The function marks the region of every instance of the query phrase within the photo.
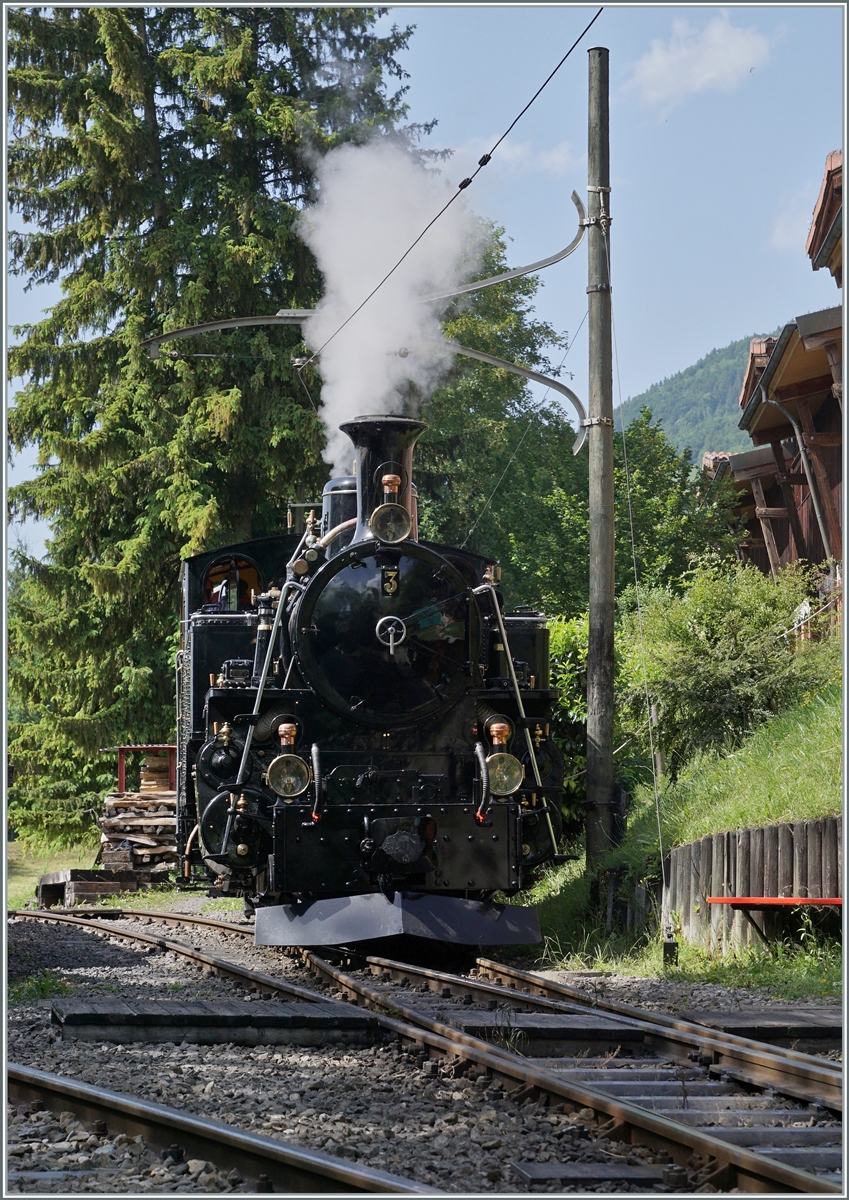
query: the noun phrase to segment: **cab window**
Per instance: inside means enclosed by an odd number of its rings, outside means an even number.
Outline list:
[[[204,583],[204,605],[214,606],[221,611],[244,611],[253,608],[252,597],[264,590],[262,580],[256,564],[244,558],[231,556],[216,561],[208,568]]]

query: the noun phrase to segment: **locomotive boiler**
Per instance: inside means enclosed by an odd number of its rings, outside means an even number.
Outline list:
[[[356,449],[355,475],[331,480],[324,488],[321,511],[308,514],[305,534],[262,538],[192,557],[183,564],[182,648],[178,661],[178,840],[185,877],[205,871],[219,892],[240,894],[256,916],[256,941],[263,944],[316,945],[342,943],[401,933],[483,945],[540,940],[534,911],[493,901],[495,895],[512,896],[533,881],[540,866],[557,855],[563,773],[562,758],[550,736],[549,641],[544,615],[525,607],[503,612],[497,565],[478,554],[418,539],[412,448],[426,424],[401,416],[366,416],[341,426]]]

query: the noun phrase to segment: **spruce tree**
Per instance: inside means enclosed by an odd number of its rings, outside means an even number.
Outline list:
[[[103,792],[114,786],[114,761],[97,756],[99,746],[172,740],[174,735],[174,658],[179,646],[179,562],[183,556],[284,529],[287,499],[299,492],[317,497],[326,478],[321,422],[290,360],[304,349],[297,326],[265,326],[218,332],[168,344],[154,361],[140,343],[158,333],[203,322],[315,306],[323,284],[311,254],[295,233],[295,219],[313,196],[315,158],[346,140],[400,135],[415,154],[420,127],[404,125],[403,74],[395,59],[412,31],[373,32],[379,10],[266,8],[31,8],[9,9],[9,204],[33,229],[10,234],[10,267],[33,283],[61,280],[62,298],[42,321],[18,330],[23,340],[10,353],[10,375],[25,378],[9,417],[11,447],[38,446],[40,474],[9,493],[12,519],[35,515],[51,525],[52,539],[43,563],[19,553],[8,594],[10,754],[15,770],[9,820],[32,839],[61,845],[85,833]],[[575,433],[557,399],[538,405],[517,376],[458,357],[450,379],[423,408],[430,427],[416,451],[422,537],[478,550],[502,562],[508,602],[542,603],[571,617],[586,606],[586,457],[570,454]],[[538,280],[525,277],[462,299],[445,316],[446,335],[459,343],[547,372],[546,348],[565,349],[568,340],[532,314]],[[663,460],[670,483],[667,507],[679,523],[666,540],[642,530],[658,582],[670,572],[701,526],[689,518],[689,470],[654,432],[642,427],[634,452],[649,478]],[[507,268],[502,231],[490,230],[482,277]],[[304,381],[316,397],[320,379],[310,367]]]
[[[99,794],[114,783],[113,762],[98,757],[97,748],[120,741],[168,741],[173,737],[173,663],[178,644],[178,572],[181,555],[281,529],[287,501],[299,486],[319,490],[324,478],[321,425],[289,361],[301,338],[297,327],[264,327],[197,338],[153,362],[139,342],[167,329],[235,315],[253,315],[315,305],[322,283],[312,257],[293,232],[293,222],[312,192],[311,158],[346,140],[396,129],[405,112],[397,55],[411,30],[374,34],[378,10],[274,7],[15,8],[8,10],[9,200],[25,227],[10,234],[10,268],[32,283],[61,280],[62,297],[42,322],[15,330],[23,339],[10,353],[9,374],[26,378],[9,417],[11,447],[38,446],[40,474],[10,492],[11,517],[39,516],[53,529],[45,562],[20,557],[9,597],[10,751],[16,775],[9,818],[41,841],[66,840],[82,830]]]

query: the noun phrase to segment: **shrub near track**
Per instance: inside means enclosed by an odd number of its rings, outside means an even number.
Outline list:
[[[751,566],[706,560],[682,577],[680,593],[661,588],[642,592],[638,612],[633,589],[621,596],[617,642],[622,661],[618,677],[617,711],[623,726],[630,725],[643,752],[648,751],[646,690],[660,715],[653,742],[665,751],[667,770],[673,778],[699,753],[720,753],[736,747],[744,736],[774,715],[839,678],[839,649],[832,638],[797,645],[791,631],[797,606],[808,599],[816,609],[818,573],[794,563],[772,579]],[[822,615],[815,633],[828,632],[829,613]]]

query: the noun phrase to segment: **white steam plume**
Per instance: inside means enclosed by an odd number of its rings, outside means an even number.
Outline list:
[[[341,475],[350,472],[352,451],[349,439],[337,430],[340,423],[360,415],[408,411],[404,387],[410,380],[427,396],[438,384],[454,358],[445,347],[438,318],[445,305],[420,303],[422,298],[460,284],[474,270],[480,248],[480,226],[459,198],[425,235],[398,269],[345,327],[337,332],[446,202],[454,190],[442,177],[426,170],[399,144],[385,139],[356,147],[348,145],[328,153],[317,165],[320,201],[299,218],[299,233],[315,255],[325,280],[325,294],[302,331],[308,346],[315,351],[330,339],[320,356],[322,416],[327,430],[327,458]]]

